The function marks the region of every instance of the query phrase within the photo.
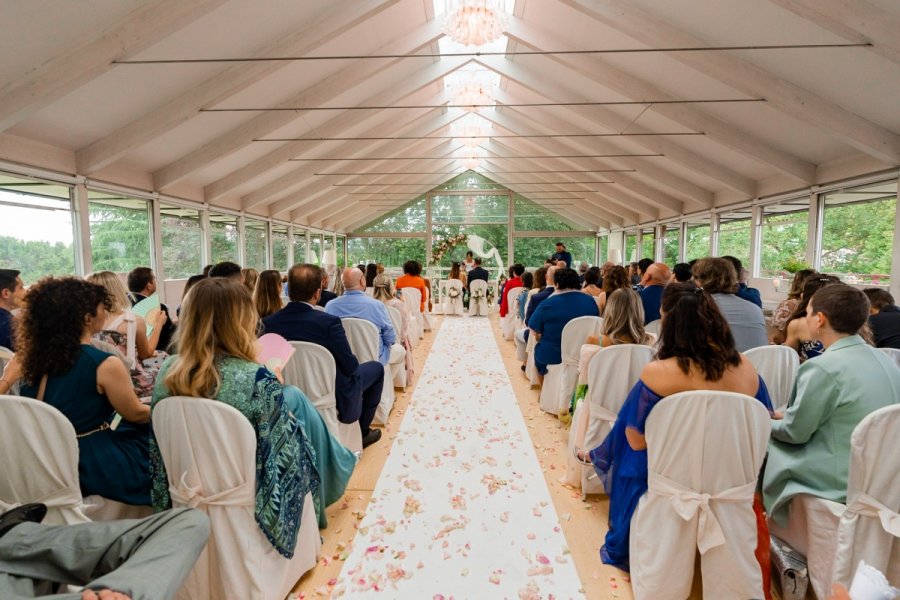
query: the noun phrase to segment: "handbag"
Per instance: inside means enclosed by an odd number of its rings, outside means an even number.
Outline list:
[[[809,583],[809,576],[806,558],[785,542],[775,536],[771,536],[771,559],[776,581],[781,593],[782,600],[805,600]]]

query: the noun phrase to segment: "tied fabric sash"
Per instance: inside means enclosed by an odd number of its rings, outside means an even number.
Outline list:
[[[890,509],[875,498],[865,493],[860,492],[854,498],[848,505],[846,510],[860,515],[879,519],[884,530],[892,535],[896,537],[900,537],[900,515]]]
[[[755,481],[727,489],[715,494],[700,493],[650,470],[648,480],[648,491],[661,496],[669,497],[675,511],[684,521],[690,521],[699,511],[697,541],[697,545],[701,555],[712,549],[725,543],[725,539],[719,522],[709,503],[714,502],[746,503],[751,507],[756,486]]]
[[[177,486],[169,486],[169,492],[173,502],[173,506],[181,505],[193,508],[200,506],[246,506],[253,507],[255,503],[254,486],[249,482],[245,482],[237,486],[209,496],[203,496],[200,486],[192,487],[186,483],[187,472],[184,472],[181,477]]]

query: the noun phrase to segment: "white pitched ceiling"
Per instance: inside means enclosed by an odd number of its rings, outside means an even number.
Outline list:
[[[887,0],[710,0],[516,0],[507,36],[490,47],[505,54],[485,56],[433,56],[454,47],[444,37],[431,0],[228,0],[78,1],[35,0],[4,5],[4,22],[16,24],[0,40],[0,158],[54,169],[59,155],[71,158],[65,170],[253,213],[347,232],[462,172],[463,141],[451,137],[464,111],[455,107],[444,81],[467,69],[492,78],[497,106],[480,110],[494,137],[480,140],[481,172],[528,197],[535,189],[556,191],[573,204],[557,211],[592,228],[621,227],[826,182],[830,178],[885,170],[900,164],[900,40],[900,4]],[[213,58],[262,59],[219,62],[120,64],[121,60],[184,60]],[[264,60],[276,57],[353,56],[352,60]],[[555,51],[624,49],[668,51],[574,54]],[[767,46],[863,44],[862,46],[781,48]],[[33,142],[54,152],[24,151]],[[209,109],[260,109],[212,113]]]

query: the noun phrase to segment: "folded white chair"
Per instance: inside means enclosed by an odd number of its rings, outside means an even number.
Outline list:
[[[463,302],[463,288],[461,280],[446,280],[441,282],[446,293],[443,296],[442,308],[445,315],[464,315]],[[451,297],[451,290],[455,290],[457,294],[456,298]]]
[[[518,304],[517,300],[518,296],[525,288],[521,286],[508,289],[504,292],[507,298],[508,312],[506,316],[501,318],[501,331],[502,335],[505,340],[511,340],[514,334],[516,323],[517,312]]]
[[[386,306],[395,330],[397,342],[391,347],[391,355],[389,363],[391,367],[392,379],[393,386],[406,390],[408,383],[407,362],[406,349],[400,342],[402,339],[402,316],[400,312],[396,307],[390,306]]]
[[[358,421],[347,424],[339,422],[337,411],[335,389],[336,367],[334,358],[326,348],[317,344],[298,341],[289,342],[295,350],[282,372],[286,385],[294,385],[305,394],[323,419],[331,435],[353,452],[362,452],[362,437]]]
[[[421,308],[422,296],[418,289],[414,288],[402,288],[402,296],[408,307],[410,312],[410,338],[417,340],[424,337],[425,327],[425,320]]]
[[[799,368],[799,357],[796,351],[787,346],[777,345],[769,345],[749,349],[743,353],[754,366],[766,385],[775,410],[781,410],[787,406]]]
[[[660,401],[648,417],[645,430],[648,453],[648,492],[641,498],[631,522],[630,553],[632,587],[635,600],[682,600],[690,596],[696,551],[700,549],[703,598],[763,598],[761,569],[754,555],[758,536],[753,500],[758,475],[766,453],[771,426],[768,412],[762,404],[750,396],[728,392],[692,391],[675,394]]]
[[[426,286],[426,290],[424,300],[424,308],[421,314],[423,321],[423,327],[424,331],[432,331],[431,310],[429,304],[430,299],[431,295],[431,291],[430,287]]]
[[[0,453],[4,465],[0,472],[0,513],[26,503],[39,502],[48,505],[48,512],[43,522],[56,525],[81,523],[90,521],[84,510],[78,474],[79,451],[75,431],[71,423],[60,411],[46,403],[23,397],[5,395],[0,397]]]
[[[211,525],[209,541],[176,597],[180,599],[241,598],[260,600],[283,600],[302,576],[316,565],[321,545],[312,496],[308,493],[303,504],[301,523],[293,558],[287,560],[275,550],[260,529],[255,519],[256,471],[256,437],[250,422],[235,408],[214,400],[177,396],[164,399],[156,405],[153,415],[154,432],[166,468],[173,508],[194,507],[207,514]]]
[[[528,333],[528,338],[526,342],[526,368],[525,373],[530,382],[531,386],[539,385],[539,374],[537,371],[534,359],[534,352],[536,345],[536,337],[533,331]]]
[[[572,394],[575,390],[578,374],[578,366],[581,347],[589,335],[599,336],[602,319],[596,316],[582,316],[571,320],[565,326],[562,333],[561,344],[562,363],[555,365],[548,365],[541,390],[539,403],[542,410],[558,416],[568,414]],[[534,336],[532,331],[529,337]]]
[[[489,308],[487,297],[488,283],[482,280],[475,280],[470,282],[469,287],[470,295],[469,316],[487,316]],[[474,297],[480,292],[481,297],[477,299]]]
[[[888,357],[892,359],[899,368],[900,366],[900,349],[894,348],[878,348],[881,352],[885,353]]]
[[[574,455],[579,449],[587,452],[600,445],[609,433],[628,394],[637,382],[645,366],[653,360],[655,350],[647,345],[621,344],[600,350],[590,361],[587,374],[588,388],[587,396],[576,408],[569,433],[568,446],[566,483],[581,487],[583,497],[595,493],[606,493],[600,480],[596,477],[592,466],[582,464]]]
[[[661,325],[661,319],[657,319],[650,322],[645,325],[645,333],[652,333],[658,337]]]
[[[371,361],[379,362],[380,333],[376,325],[366,320],[350,317],[346,317],[341,319],[352,351],[360,363]],[[395,400],[395,396],[390,365],[383,365],[385,372],[381,399],[377,408],[373,422],[377,424],[386,424]]]

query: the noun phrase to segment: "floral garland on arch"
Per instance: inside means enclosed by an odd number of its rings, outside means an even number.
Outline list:
[[[430,265],[433,266],[438,265],[440,261],[446,253],[450,251],[458,245],[467,243],[467,235],[462,233],[450,237],[434,245],[432,251],[432,259]]]

